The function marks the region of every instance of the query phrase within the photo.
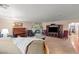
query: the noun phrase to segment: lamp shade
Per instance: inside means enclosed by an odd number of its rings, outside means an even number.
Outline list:
[[[1,34],[8,34],[9,33],[8,29],[2,29],[1,32]]]

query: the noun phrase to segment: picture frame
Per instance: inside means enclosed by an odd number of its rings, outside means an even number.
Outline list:
[[[14,22],[14,27],[22,27],[23,25],[23,23],[21,22]]]

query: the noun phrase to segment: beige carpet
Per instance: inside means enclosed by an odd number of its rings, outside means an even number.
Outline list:
[[[66,39],[68,40],[62,39],[51,37],[46,37],[46,38],[45,42],[48,48],[49,52],[49,54],[72,54],[76,53],[70,41],[71,40]]]

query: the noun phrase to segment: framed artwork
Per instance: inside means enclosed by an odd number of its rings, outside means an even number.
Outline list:
[[[14,27],[22,27],[23,25],[23,23],[21,22],[15,22],[14,25]]]

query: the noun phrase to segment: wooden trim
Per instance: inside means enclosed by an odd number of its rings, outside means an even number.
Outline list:
[[[44,40],[44,48],[45,54],[49,54],[49,50],[47,45]]]

